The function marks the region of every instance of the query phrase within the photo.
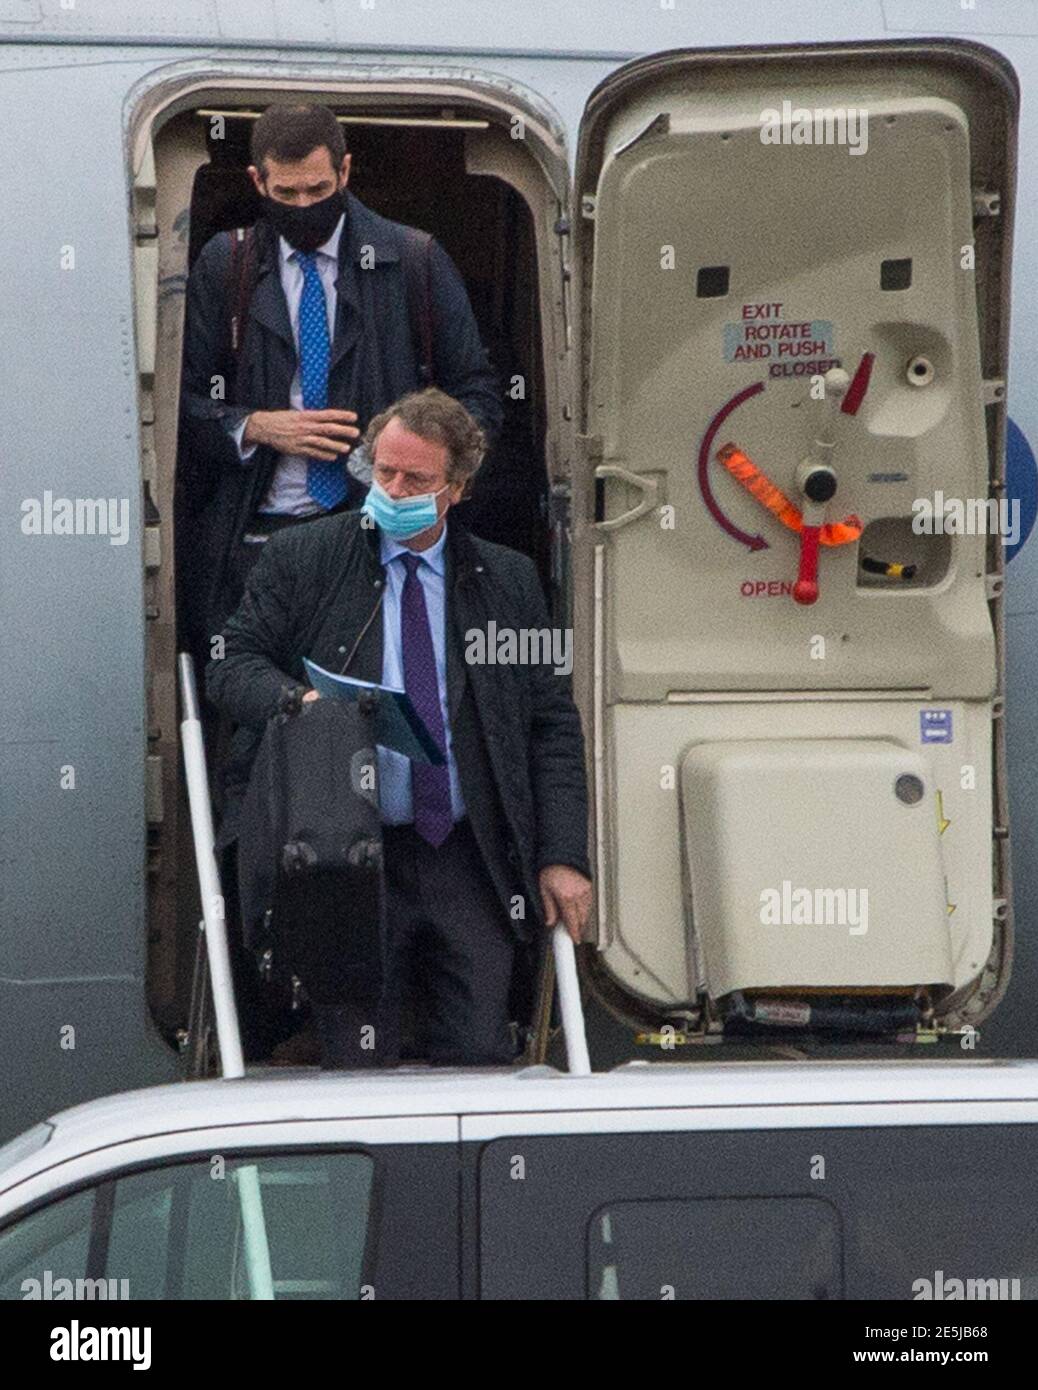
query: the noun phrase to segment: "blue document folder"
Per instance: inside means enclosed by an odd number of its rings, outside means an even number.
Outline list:
[[[322,698],[356,700],[364,692],[377,696],[375,719],[376,740],[378,744],[415,762],[441,766],[445,764],[445,758],[405,691],[332,673],[304,658],[304,666],[310,683]]]

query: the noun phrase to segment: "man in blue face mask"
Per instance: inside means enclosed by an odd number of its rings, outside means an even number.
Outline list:
[[[412,435],[404,438],[406,431],[395,416],[386,427],[380,440],[380,452],[374,463],[371,486],[362,510],[388,540],[400,542],[413,551],[423,551],[437,544],[444,530],[441,523],[449,506],[460,499],[462,484],[445,482],[442,486],[431,491],[424,490],[435,481],[440,469],[440,449],[430,448],[429,442]]]
[[[532,979],[546,928],[561,920],[579,941],[589,914],[588,815],[581,727],[535,568],[527,557],[470,535],[448,512],[464,496],[483,454],[484,434],[463,406],[436,389],[409,395],[372,420],[365,437],[373,460],[373,482],[361,514],[347,513],[274,537],[251,578],[243,604],[225,629],[225,656],[208,667],[208,688],[213,701],[258,737],[286,690],[303,680],[303,657],[334,671],[404,689],[445,756],[445,767],[417,764],[389,750],[378,750],[378,785],[385,853],[387,950],[384,995],[377,1020],[349,1007],[315,1009],[326,1065],[363,1064],[362,1031],[374,1025],[381,1061],[399,1057],[403,1002],[411,998],[421,1055],[439,1063],[503,1065],[515,1056],[507,1022],[516,1016],[514,984]],[[503,633],[520,639],[507,653],[499,642]],[[523,644],[523,633],[550,639]]]

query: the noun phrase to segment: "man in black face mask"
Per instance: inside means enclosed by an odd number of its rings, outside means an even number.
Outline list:
[[[370,419],[394,401],[431,380],[466,405],[492,441],[500,426],[502,412],[497,382],[483,348],[463,283],[448,256],[436,243],[375,214],[347,190],[351,162],[340,124],[325,106],[269,107],[253,128],[249,174],[261,200],[261,217],[249,232],[222,232],[205,244],[188,278],[178,479],[181,523],[178,545],[188,635],[201,657],[239,602],[245,579],[268,537],[276,531],[360,504],[366,488],[346,467],[348,454]]]

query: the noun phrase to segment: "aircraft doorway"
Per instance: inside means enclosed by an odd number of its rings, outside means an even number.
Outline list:
[[[500,380],[505,414],[500,438],[481,468],[474,495],[458,512],[475,533],[523,551],[536,560],[546,587],[559,588],[562,576],[552,572],[549,503],[557,448],[551,424],[562,417],[564,348],[558,220],[563,211],[558,192],[523,142],[511,138],[504,112],[384,94],[377,107],[295,87],[262,93],[201,92],[158,129],[136,180],[138,294],[154,295],[154,353],[140,344],[145,429],[153,406],[154,454],[144,447],[147,519],[149,810],[149,919],[148,998],[153,1017],[170,1045],[186,1042],[200,910],[178,736],[175,657],[189,643],[183,617],[186,597],[201,580],[194,548],[192,507],[177,473],[177,418],[185,284],[191,265],[211,235],[254,222],[260,206],[246,171],[251,126],[269,100],[322,100],[341,117],[353,159],[349,189],[380,215],[433,233],[463,276],[482,337]]]

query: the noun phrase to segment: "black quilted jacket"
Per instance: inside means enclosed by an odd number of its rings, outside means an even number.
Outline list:
[[[479,628],[543,629],[551,625],[534,565],[526,556],[470,535],[452,515],[448,525],[446,585],[448,698],[454,751],[469,818],[498,892],[510,908],[515,894],[523,895],[525,917],[513,918],[518,935],[528,938],[542,919],[537,872],[550,863],[568,864],[589,876],[587,793],[582,730],[567,678],[548,665],[466,663],[466,633]],[[225,629],[224,658],[210,662],[206,672],[209,697],[237,723],[226,780],[228,803],[220,840],[228,844],[236,835],[236,811],[265,723],[276,712],[285,692],[305,682],[303,656],[335,672],[349,659],[348,675],[378,682],[382,665],[382,614],[374,611],[384,587],[377,529],[361,526],[359,513],[347,512],[276,533],[265,545],[242,602]]]

